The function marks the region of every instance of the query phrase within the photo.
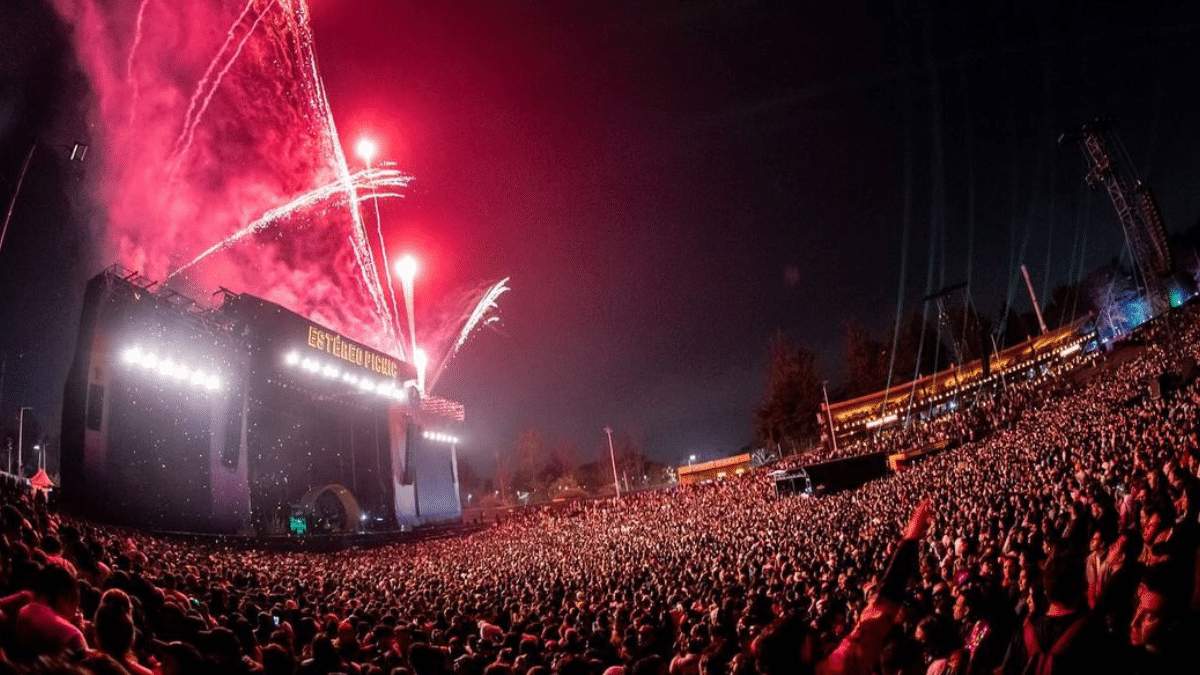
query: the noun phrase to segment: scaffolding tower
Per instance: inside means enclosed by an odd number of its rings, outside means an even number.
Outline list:
[[[1156,315],[1169,306],[1168,291],[1169,278],[1175,270],[1161,214],[1152,191],[1138,176],[1132,162],[1111,122],[1100,118],[1085,124],[1076,131],[1062,134],[1058,142],[1074,141],[1079,144],[1090,168],[1084,179],[1093,190],[1103,186],[1108,193],[1115,209],[1135,267],[1139,282],[1151,308],[1151,314]]]

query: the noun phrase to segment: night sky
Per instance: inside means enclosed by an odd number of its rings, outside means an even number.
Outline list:
[[[752,439],[752,410],[764,391],[768,341],[779,331],[815,351],[826,378],[839,383],[843,321],[852,316],[881,338],[900,296],[905,314],[917,307],[927,288],[966,280],[979,307],[992,314],[1010,293],[1021,311],[1029,307],[1013,281],[1017,263],[1026,262],[1041,294],[1122,253],[1122,242],[1107,195],[1085,190],[1079,148],[1057,145],[1058,133],[1097,116],[1112,117],[1141,176],[1155,189],[1170,232],[1187,230],[1200,222],[1200,141],[1195,74],[1200,71],[1200,15],[1182,3],[945,3],[807,3],[759,1],[589,3],[312,1],[312,20],[321,71],[345,146],[365,134],[378,139],[382,156],[416,177],[404,199],[382,205],[389,252],[410,251],[422,261],[415,294],[418,307],[465,285],[512,276],[499,330],[479,333],[447,370],[438,392],[468,406],[463,456],[485,465],[511,451],[521,428],[537,427],[550,442],[572,442],[585,462],[599,455],[606,423],[664,462],[729,454]],[[0,350],[8,362],[1,400],[6,428],[14,428],[17,406],[31,404],[40,423],[56,427],[84,280],[113,261],[102,258],[87,165],[66,162],[71,139],[88,140],[88,85],[75,62],[68,31],[45,3],[17,0],[0,8],[0,195],[6,208],[31,139],[50,139],[35,157],[0,255]]]

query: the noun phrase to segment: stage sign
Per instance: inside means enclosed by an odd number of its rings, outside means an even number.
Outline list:
[[[307,342],[309,347],[316,349],[344,361],[367,369],[387,377],[396,378],[400,368],[396,359],[362,346],[336,333],[314,325],[308,325]]]

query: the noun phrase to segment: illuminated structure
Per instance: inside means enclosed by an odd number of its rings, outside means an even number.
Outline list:
[[[751,468],[751,455],[746,453],[700,463],[678,466],[676,472],[680,484],[687,485],[742,476],[745,472]]]
[[[1085,180],[1093,189],[1104,187],[1112,202],[1137,272],[1139,285],[1147,297],[1151,316],[1156,316],[1169,306],[1179,306],[1183,294],[1189,297],[1195,293],[1194,282],[1176,273],[1162,217],[1152,191],[1139,177],[1112,124],[1106,120],[1098,119],[1081,126],[1076,132],[1061,135],[1059,141],[1078,141],[1089,167]]]
[[[990,355],[987,366],[979,359],[857,398],[830,404],[822,403],[819,422],[832,428],[839,442],[863,434],[903,424],[914,414],[938,413],[956,410],[960,399],[986,386],[1003,386],[1005,378],[1019,377],[1042,368],[1051,366],[1071,368],[1081,363],[1087,351],[1085,347],[1095,348],[1098,334],[1086,326],[1093,320],[1090,316]]]
[[[205,307],[137,275],[114,267],[90,280],[86,291],[75,357],[65,386],[61,451],[63,499],[74,511],[107,521],[186,531],[269,534],[291,531],[380,531],[459,518],[457,495],[455,457],[441,437],[426,436],[419,419],[420,400],[413,366],[320,326],[280,306],[247,294],[225,293],[219,308]]]

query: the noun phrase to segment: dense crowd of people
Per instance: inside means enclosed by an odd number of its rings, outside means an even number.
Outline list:
[[[1145,383],[1200,350],[1200,320],[1191,310],[1169,335],[1152,327],[1138,356],[1102,369],[1086,383],[1017,388],[980,412],[989,430],[898,474],[827,497],[773,499],[766,474],[526,514],[463,537],[326,554],[255,552],[170,540],[57,515],[40,498],[9,490],[0,517],[0,672],[130,674],[254,673],[294,675],[781,675],[785,673],[1144,673],[1189,672],[1200,599],[1196,553],[1200,540],[1200,385],[1191,383],[1156,399]]]

